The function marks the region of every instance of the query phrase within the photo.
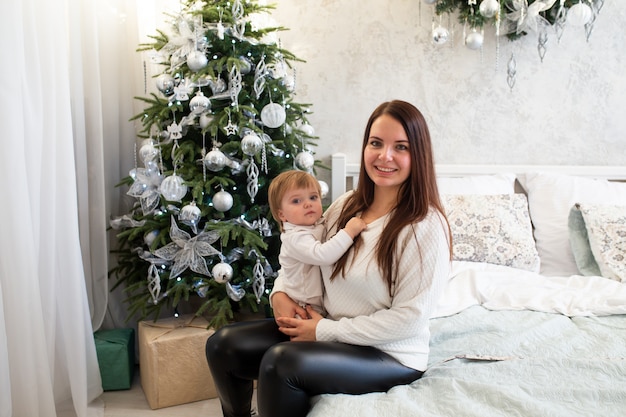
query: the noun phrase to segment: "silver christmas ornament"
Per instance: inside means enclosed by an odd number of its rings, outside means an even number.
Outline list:
[[[179,176],[173,173],[173,175],[166,177],[162,182],[159,188],[160,193],[162,194],[165,199],[169,201],[180,202],[182,198],[186,195],[187,191],[187,187],[184,183],[184,180]]]
[[[500,9],[500,5],[498,0],[484,0],[480,3],[479,10],[480,14],[486,18],[490,18],[494,16],[498,13]]]
[[[302,124],[299,129],[304,133],[309,136],[314,136],[315,132],[315,130],[310,124],[306,123],[304,124]]]
[[[191,100],[190,99],[189,105],[191,112],[197,115],[207,112],[211,107],[211,103],[208,97],[204,96],[204,94],[199,90]]]
[[[233,275],[233,269],[229,263],[221,262],[217,264],[212,268],[212,274],[216,282],[221,283],[227,283],[232,279]]]
[[[208,63],[208,59],[204,53],[200,51],[196,50],[187,55],[187,65],[190,70],[194,72],[197,72],[206,67]]]
[[[301,170],[309,171],[313,168],[314,164],[314,157],[311,153],[307,152],[301,152],[296,155],[295,160],[296,167]]]
[[[170,96],[174,93],[175,81],[171,75],[167,74],[162,74],[157,77],[156,82],[157,89],[166,96]]]
[[[438,45],[442,45],[446,43],[448,41],[449,37],[449,30],[442,26],[438,26],[432,30],[431,34],[433,42],[434,43]]]
[[[243,75],[247,74],[251,72],[253,68],[253,65],[251,61],[247,58],[243,56],[238,57],[242,63],[240,70],[241,74]]]
[[[204,160],[204,164],[206,168],[214,172],[217,172],[223,169],[228,162],[228,158],[219,149],[215,148],[208,152],[205,156]]]
[[[318,181],[320,185],[321,193],[321,197],[324,198],[328,195],[329,190],[329,186],[328,185],[325,181],[319,180]]]
[[[241,144],[241,148],[244,154],[251,156],[255,155],[262,149],[263,145],[261,138],[255,133],[249,133],[242,138]]]
[[[197,207],[196,203],[193,201],[182,208],[179,214],[179,220],[184,223],[193,225],[197,225],[201,215],[201,210]]]
[[[199,120],[199,124],[200,126],[203,130],[207,128],[214,119],[213,115],[205,112],[200,115]]]
[[[144,164],[149,161],[154,161],[158,157],[159,153],[158,148],[154,146],[154,142],[150,139],[146,139],[139,150],[139,155]]]
[[[233,205],[233,198],[231,194],[226,191],[222,190],[214,195],[212,200],[213,206],[215,209],[221,212],[225,212],[231,209]]]
[[[286,113],[284,108],[282,105],[275,103],[269,103],[262,109],[261,114],[261,120],[266,127],[272,128],[276,128],[281,126],[285,122],[286,118]]]
[[[146,233],[144,236],[144,242],[148,247],[152,247],[151,246],[156,238],[157,238],[159,234],[159,230],[156,230],[156,229]]]
[[[483,39],[484,41],[483,35],[479,32],[475,30],[474,30],[468,34],[467,35],[465,39],[465,45],[470,49],[475,50],[480,49],[483,45]]]
[[[593,11],[589,5],[581,1],[568,9],[566,17],[566,23],[573,26],[579,27],[583,26],[588,23],[591,19],[593,15]]]

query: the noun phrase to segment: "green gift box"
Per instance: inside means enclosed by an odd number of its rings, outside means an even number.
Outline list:
[[[134,374],[135,360],[135,344],[134,329],[130,328],[123,328],[121,329],[99,330],[94,333],[95,344],[102,381],[103,390],[107,391],[116,390],[130,389],[131,387]]]

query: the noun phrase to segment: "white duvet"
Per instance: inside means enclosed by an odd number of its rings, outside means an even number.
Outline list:
[[[626,314],[626,285],[603,277],[591,276],[550,277],[527,271],[503,266],[482,263],[462,262],[454,261],[452,268],[451,278],[434,317],[441,317],[455,314],[471,306],[480,305],[491,310],[528,310],[562,314],[566,316],[602,316],[616,314]]]

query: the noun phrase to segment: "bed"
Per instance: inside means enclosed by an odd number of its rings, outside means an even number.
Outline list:
[[[409,385],[396,387],[387,392],[362,395],[323,395],[315,398],[309,417],[369,416],[373,417],[460,416],[624,416],[626,410],[626,167],[508,166],[437,166],[439,185],[455,238],[453,267],[446,292],[431,323],[431,350],[429,366],[422,379]],[[331,199],[358,183],[358,164],[348,164],[344,154],[334,154],[332,158]]]

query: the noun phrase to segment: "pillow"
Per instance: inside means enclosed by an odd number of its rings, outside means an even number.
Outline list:
[[[589,247],[598,268],[601,276],[622,282],[626,282],[626,206],[586,204],[577,204],[572,211],[578,211],[583,219],[588,238]]]
[[[443,195],[442,199],[453,235],[453,260],[489,263],[537,272],[539,268],[539,260],[532,234],[532,228],[529,216],[527,200],[525,194],[507,194],[503,195]]]
[[[570,244],[578,270],[583,276],[601,276],[601,272],[592,252],[584,219],[577,204],[570,211],[568,221],[568,225]]]
[[[477,194],[486,195],[513,194],[515,191],[515,183],[516,175],[512,173],[503,173],[505,174],[483,175],[479,175],[463,177],[438,177],[437,180],[440,194]]]
[[[541,274],[551,276],[571,276],[579,273],[569,241],[568,218],[571,207],[576,203],[615,204],[626,205],[626,184],[560,174],[541,172],[532,172],[519,175],[518,180],[528,195],[529,209],[534,228],[534,235],[538,252],[541,260]]]

